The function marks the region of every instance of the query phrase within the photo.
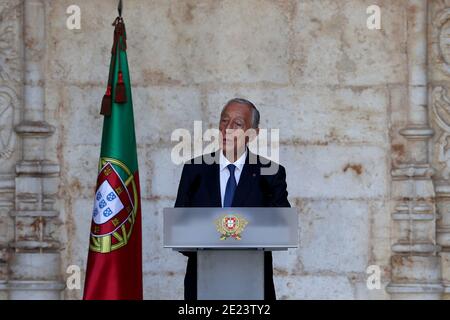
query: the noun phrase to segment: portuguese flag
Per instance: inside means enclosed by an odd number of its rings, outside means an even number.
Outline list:
[[[126,51],[127,47],[125,26],[122,17],[118,17],[113,24],[115,28],[107,90],[103,98],[100,114],[104,115],[102,139],[97,181],[90,233],[89,248],[83,299],[88,300],[143,299],[142,275],[141,211],[139,178],[130,79]]]

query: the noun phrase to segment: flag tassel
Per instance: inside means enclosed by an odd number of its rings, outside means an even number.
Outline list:
[[[115,97],[115,102],[118,103],[124,103],[127,101],[126,96],[126,90],[125,85],[123,79],[123,75],[121,71],[119,71],[118,76],[118,81],[116,86]]]
[[[109,116],[111,115],[112,103],[111,91],[111,87],[112,86],[108,85],[105,95],[103,97],[101,105],[101,109],[100,114],[107,116]]]

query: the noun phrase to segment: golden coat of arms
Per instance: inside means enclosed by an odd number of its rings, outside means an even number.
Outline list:
[[[221,235],[220,240],[224,240],[230,237],[236,240],[241,240],[241,234],[248,223],[248,221],[242,217],[238,215],[228,214],[230,215],[224,215],[216,220],[215,223],[218,231]]]

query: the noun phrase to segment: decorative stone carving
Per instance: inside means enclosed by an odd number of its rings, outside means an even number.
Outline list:
[[[432,109],[435,123],[438,125],[441,130],[441,132],[437,140],[437,145],[438,153],[437,157],[438,161],[443,167],[441,171],[442,177],[447,180],[450,179],[450,98],[448,97],[447,90],[443,87],[439,86],[434,89],[432,93]]]
[[[9,81],[21,81],[21,75],[22,75],[20,54],[18,50],[21,47],[18,44],[20,40],[18,32],[19,28],[21,9],[21,1],[10,1],[5,3],[5,6],[0,6],[0,80]]]
[[[0,159],[6,159],[10,157],[14,151],[15,146],[16,136],[14,132],[14,121],[15,111],[18,107],[19,103],[14,91],[8,87],[0,86]]]
[[[438,172],[435,178],[436,202],[437,215],[436,226],[436,239],[437,243],[441,249],[439,253],[440,261],[441,279],[444,290],[443,298],[448,299],[450,291],[450,275],[449,271],[450,265],[450,253],[449,255],[450,241],[450,178],[450,98],[448,92],[447,86],[439,84],[432,91],[431,103],[433,124],[437,127],[438,136],[435,141],[434,150],[435,150],[434,163]],[[450,44],[447,39],[446,46],[439,46],[439,50],[445,63],[439,65],[441,69],[449,74],[449,66],[447,58],[443,55],[450,53],[447,48]],[[450,8],[441,11],[440,16],[442,20],[446,19],[446,22],[440,21],[442,27],[448,26],[447,37],[450,36]],[[444,31],[441,29],[439,34],[441,39]]]
[[[438,13],[438,14],[434,21],[434,25],[438,30],[438,51],[439,55],[443,62],[443,70],[450,74],[450,8],[446,8]]]

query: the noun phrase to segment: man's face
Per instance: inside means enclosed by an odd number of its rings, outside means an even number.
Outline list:
[[[232,152],[239,152],[243,151],[248,140],[249,139],[244,137],[247,130],[252,128],[252,112],[250,107],[244,104],[236,103],[232,103],[224,109],[221,115],[219,127],[222,139],[221,146],[225,153]]]

